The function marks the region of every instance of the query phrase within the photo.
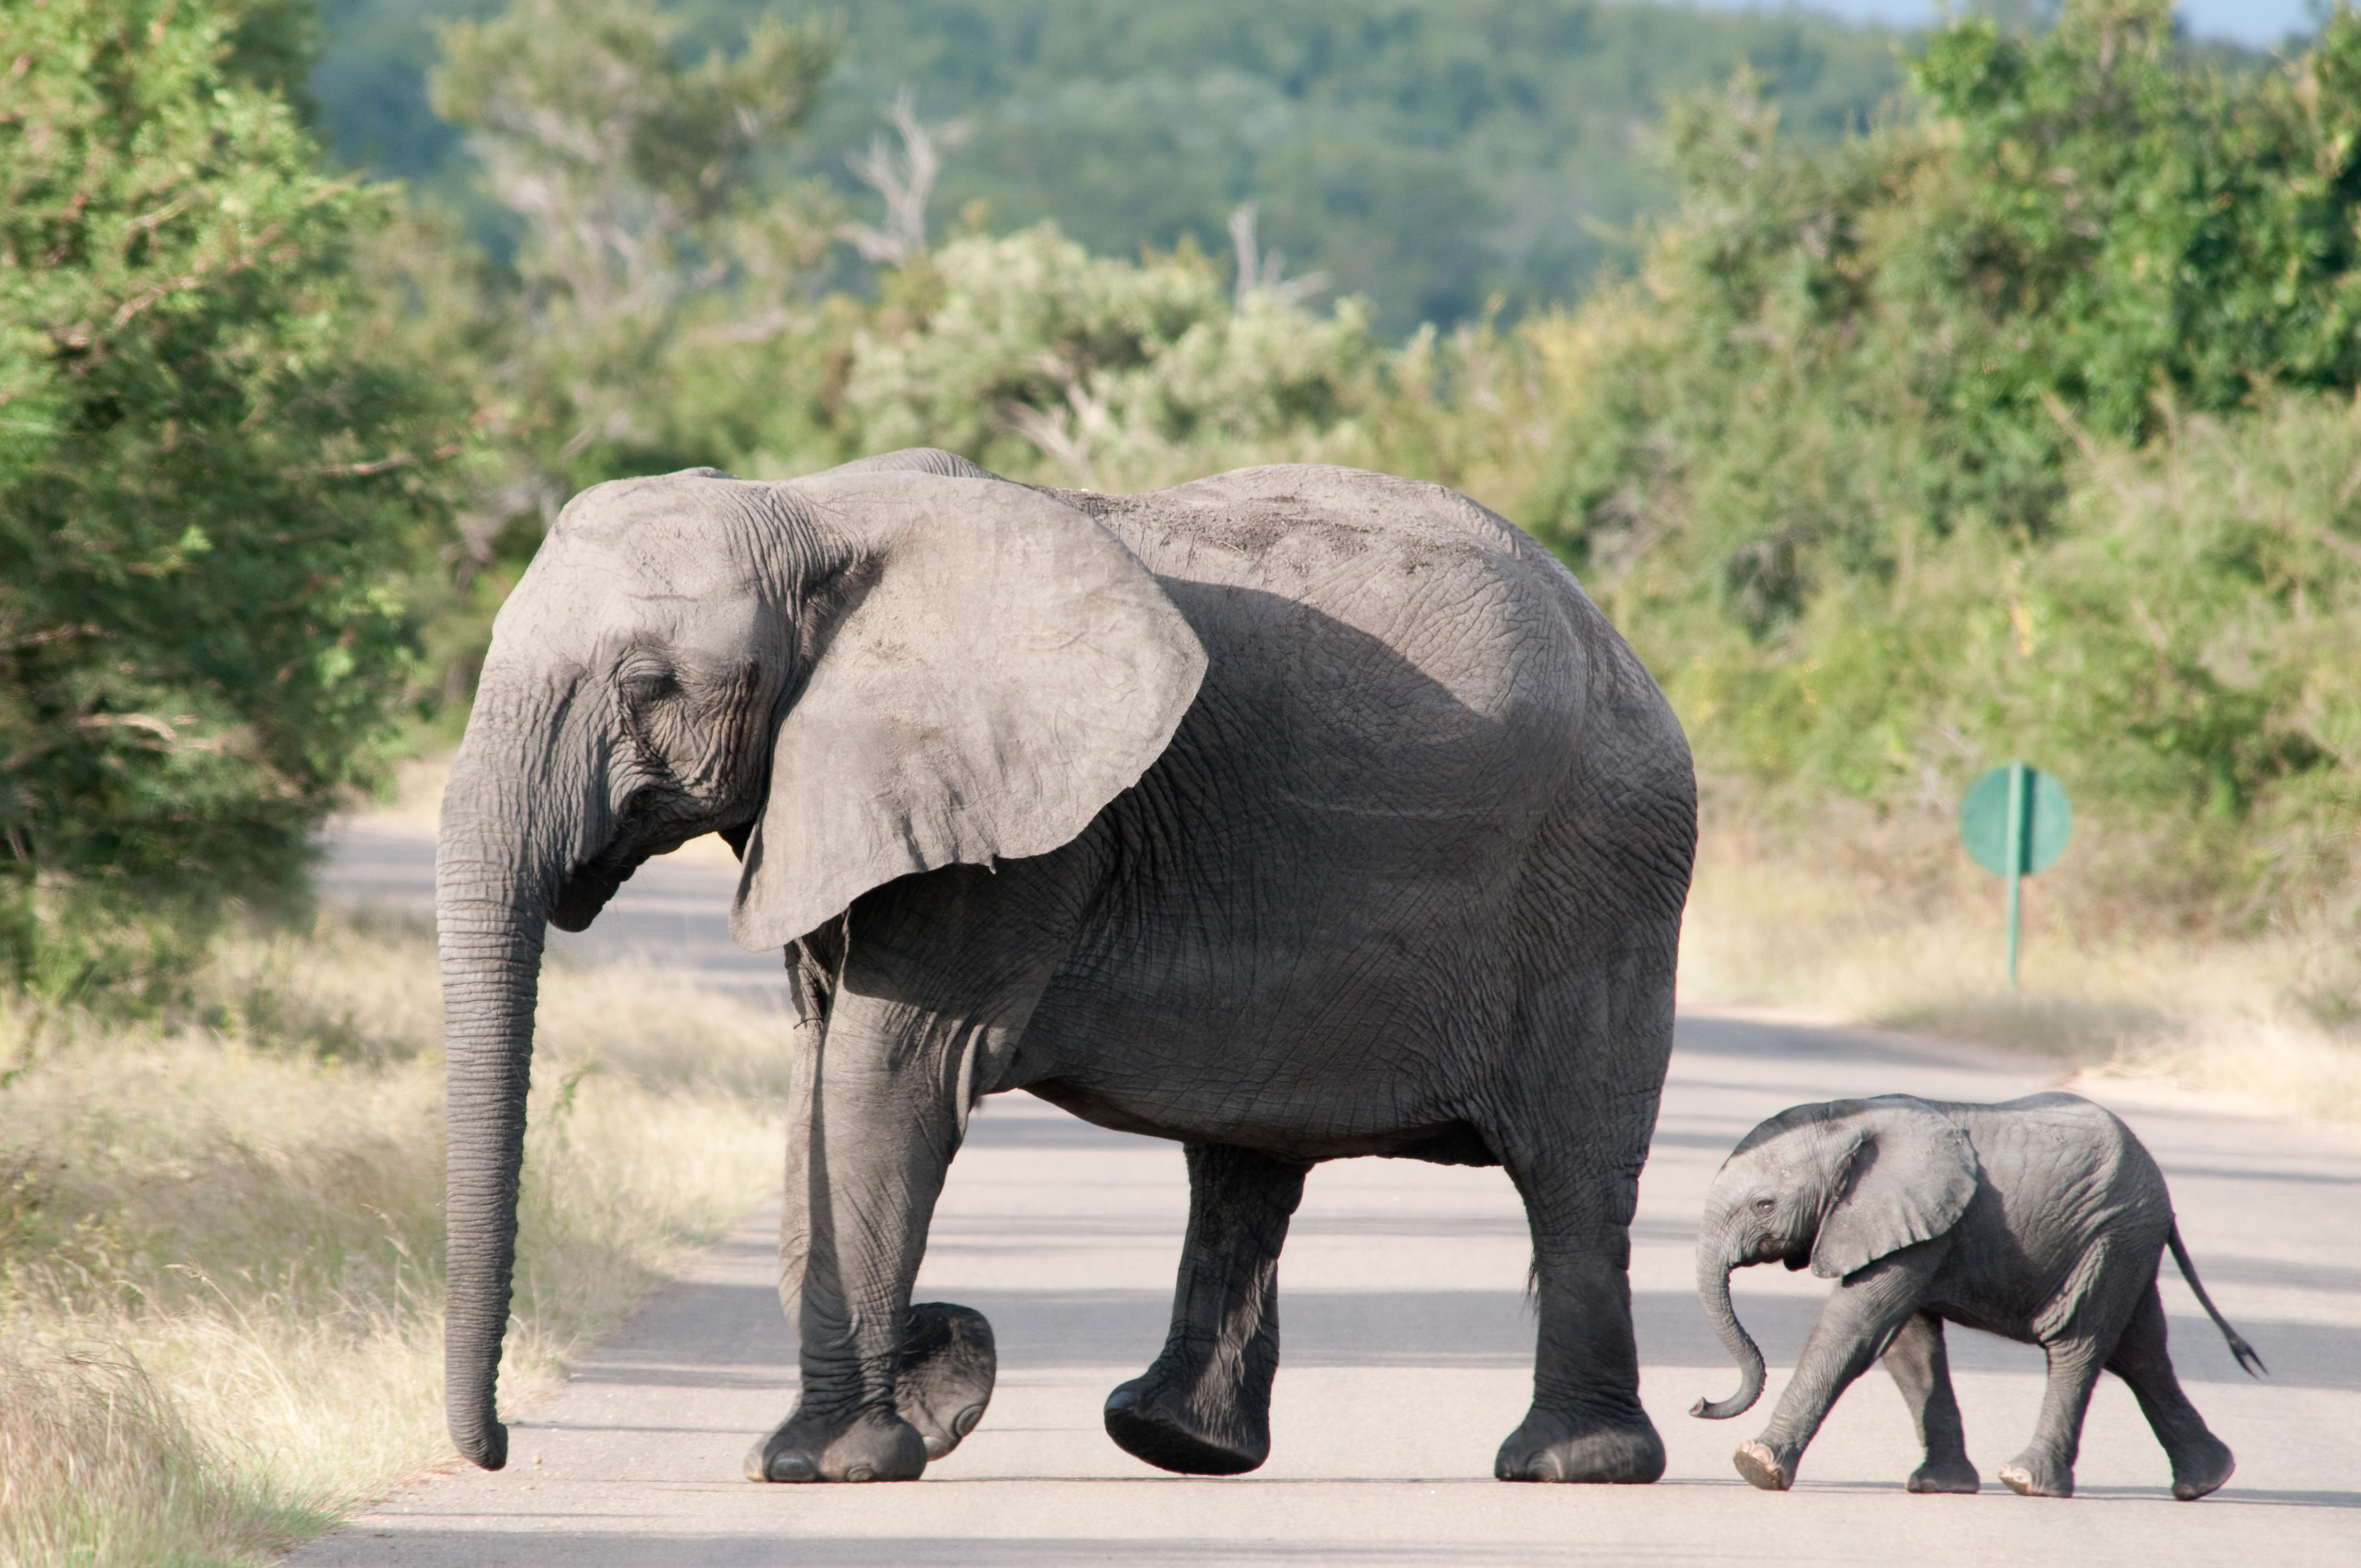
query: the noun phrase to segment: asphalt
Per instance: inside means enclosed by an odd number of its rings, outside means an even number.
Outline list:
[[[1992,1481],[1974,1497],[1907,1496],[1900,1481],[1916,1461],[1905,1407],[1879,1371],[1841,1399],[1785,1495],[1754,1492],[1730,1468],[1730,1450],[1765,1420],[1828,1288],[1808,1276],[1754,1268],[1738,1275],[1737,1303],[1773,1368],[1764,1405],[1730,1423],[1690,1419],[1693,1399],[1727,1395],[1737,1378],[1695,1301],[1690,1251],[1706,1182],[1731,1144],[1760,1118],[1797,1102],[1889,1091],[1993,1102],[2056,1084],[2044,1064],[1926,1040],[1727,1013],[1686,1013],[1633,1231],[1632,1278],[1645,1400],[1670,1450],[1664,1481],[1631,1489],[1508,1486],[1488,1478],[1492,1454],[1527,1404],[1532,1335],[1522,1212],[1500,1173],[1356,1159],[1314,1171],[1280,1268],[1283,1346],[1270,1462],[1245,1478],[1165,1476],[1115,1449],[1099,1424],[1105,1391],[1144,1367],[1161,1342],[1186,1207],[1178,1147],[1093,1128],[1019,1093],[985,1102],[940,1201],[917,1294],[981,1309],[998,1335],[1001,1383],[982,1426],[915,1485],[766,1487],[740,1479],[740,1455],[794,1403],[794,1344],[773,1294],[775,1196],[578,1368],[559,1396],[511,1415],[511,1466],[497,1475],[458,1468],[404,1491],[289,1560],[310,1568],[530,1565],[1279,1564],[1559,1563],[2361,1563],[2361,1136],[2141,1085],[2078,1084],[2125,1116],[2164,1165],[2188,1244],[2217,1303],[2270,1364],[2267,1380],[2243,1376],[2177,1277],[2164,1284],[2176,1362],[2193,1399],[2240,1461],[2231,1485],[2196,1505],[2171,1502],[2165,1459],[2121,1384],[2103,1379],[2087,1420],[2075,1499],[2026,1500]],[[727,948],[728,867],[710,861],[652,865],[558,961],[653,960],[759,993],[777,972]],[[1950,1349],[1971,1455],[1988,1477],[2028,1437],[2041,1394],[2041,1357],[2034,1350],[1958,1330]],[[330,895],[414,916],[427,898],[422,835],[346,828],[330,871]]]

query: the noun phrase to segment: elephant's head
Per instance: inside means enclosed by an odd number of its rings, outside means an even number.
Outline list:
[[[912,872],[1044,853],[1072,839],[1161,753],[1195,694],[1206,662],[1193,633],[1137,558],[1085,515],[942,454],[912,452],[785,484],[746,483],[708,469],[598,486],[569,503],[497,619],[474,710],[447,789],[438,847],[438,922],[445,981],[449,1095],[447,1416],[461,1453],[490,1469],[505,1462],[506,1433],[494,1414],[497,1364],[508,1313],[534,1003],[545,922],[582,929],[640,862],[708,831],[727,835],[743,861],[731,930],[748,948],[782,946],[820,927],[868,890]]]
[[[1730,1296],[1730,1275],[1737,1267],[1775,1261],[1838,1279],[1905,1246],[1939,1236],[1955,1225],[1974,1196],[1980,1175],[1976,1156],[1961,1128],[1927,1103],[1904,1095],[1793,1107],[1758,1125],[1735,1147],[1710,1186],[1696,1254],[1697,1287],[1713,1328],[1741,1367],[1741,1387],[1726,1401],[1697,1401],[1691,1414],[1712,1420],[1730,1419],[1751,1408],[1762,1394],[1765,1368],[1760,1350],[1735,1317]]]

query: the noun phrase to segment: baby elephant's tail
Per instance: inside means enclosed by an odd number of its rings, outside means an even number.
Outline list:
[[[2182,1275],[2199,1301],[2219,1329],[2235,1358],[2250,1376],[2261,1376],[2268,1370],[2258,1354],[2227,1321],[2213,1304],[2202,1284],[2179,1232],[2176,1219],[2169,1236],[2169,1249]]]

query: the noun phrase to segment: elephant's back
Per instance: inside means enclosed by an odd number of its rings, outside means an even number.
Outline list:
[[[1439,710],[1458,709],[1471,723],[1574,729],[1580,722],[1598,641],[1620,642],[1562,564],[1510,523],[1445,488],[1360,470],[1311,465],[1246,468],[1141,496],[1060,495],[1108,527],[1160,578],[1195,626],[1216,663],[1269,658],[1282,642],[1288,658],[1330,660],[1368,698],[1370,708],[1399,716],[1404,699],[1433,698]]]
[[[1965,1128],[1985,1174],[1977,1203],[1993,1205],[2011,1242],[2008,1289],[2019,1298],[2014,1305],[2036,1340],[2071,1333],[2103,1273],[2122,1269],[2136,1277],[2153,1266],[2172,1222],[2164,1179],[2152,1157],[2120,1119],[2103,1107],[2070,1092],[2049,1091],[2001,1104],[1945,1106],[1944,1110]]]

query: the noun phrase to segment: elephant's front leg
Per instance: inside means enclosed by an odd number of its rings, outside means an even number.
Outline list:
[[[1770,1423],[1756,1440],[1741,1444],[1733,1457],[1737,1469],[1751,1484],[1766,1490],[1786,1490],[1794,1482],[1800,1458],[1839,1396],[1883,1354],[1915,1314],[1928,1284],[1951,1245],[1948,1236],[1900,1249],[1844,1277],[1824,1308],[1791,1381],[1782,1396]]]
[[[1279,1355],[1275,1272],[1290,1218],[1301,1199],[1307,1167],[1228,1146],[1189,1146],[1185,1152],[1191,1184],[1191,1210],[1168,1342],[1146,1374],[1114,1389],[1104,1412],[1107,1432],[1120,1447],[1153,1465],[1182,1474],[1231,1475],[1254,1470],[1268,1456],[1268,1401]]]
[[[1885,1354],[1883,1363],[1908,1404],[1925,1458],[1905,1483],[1913,1494],[1935,1493],[1972,1494],[1980,1490],[1979,1477],[1964,1449],[1963,1423],[1949,1376],[1942,1321],[1929,1312],[1918,1311],[1906,1321]]]
[[[967,1310],[933,1305],[912,1311],[910,1295],[933,1207],[961,1135],[965,1093],[982,1027],[959,1019],[860,996],[839,996],[824,1030],[803,1029],[791,1102],[796,1116],[788,1158],[789,1193],[782,1237],[782,1297],[800,1332],[801,1398],[795,1412],[747,1455],[748,1476],[769,1481],[909,1480],[966,1432],[989,1393],[992,1376],[990,1332]],[[906,1390],[899,1374],[906,1343],[930,1361]]]
[[[973,1310],[948,1303],[921,1303],[911,1307],[895,1370],[895,1412],[918,1431],[930,1462],[950,1453],[975,1426],[989,1402],[996,1376],[996,1351],[989,1322]],[[786,1159],[781,1233],[779,1288],[783,1310],[789,1322],[802,1322],[802,1299],[810,1249],[812,1201],[811,1143],[823,1016],[818,1008],[806,1005],[804,1022],[797,1031],[788,1091]],[[772,1443],[757,1443],[746,1458],[748,1479],[771,1480]]]

